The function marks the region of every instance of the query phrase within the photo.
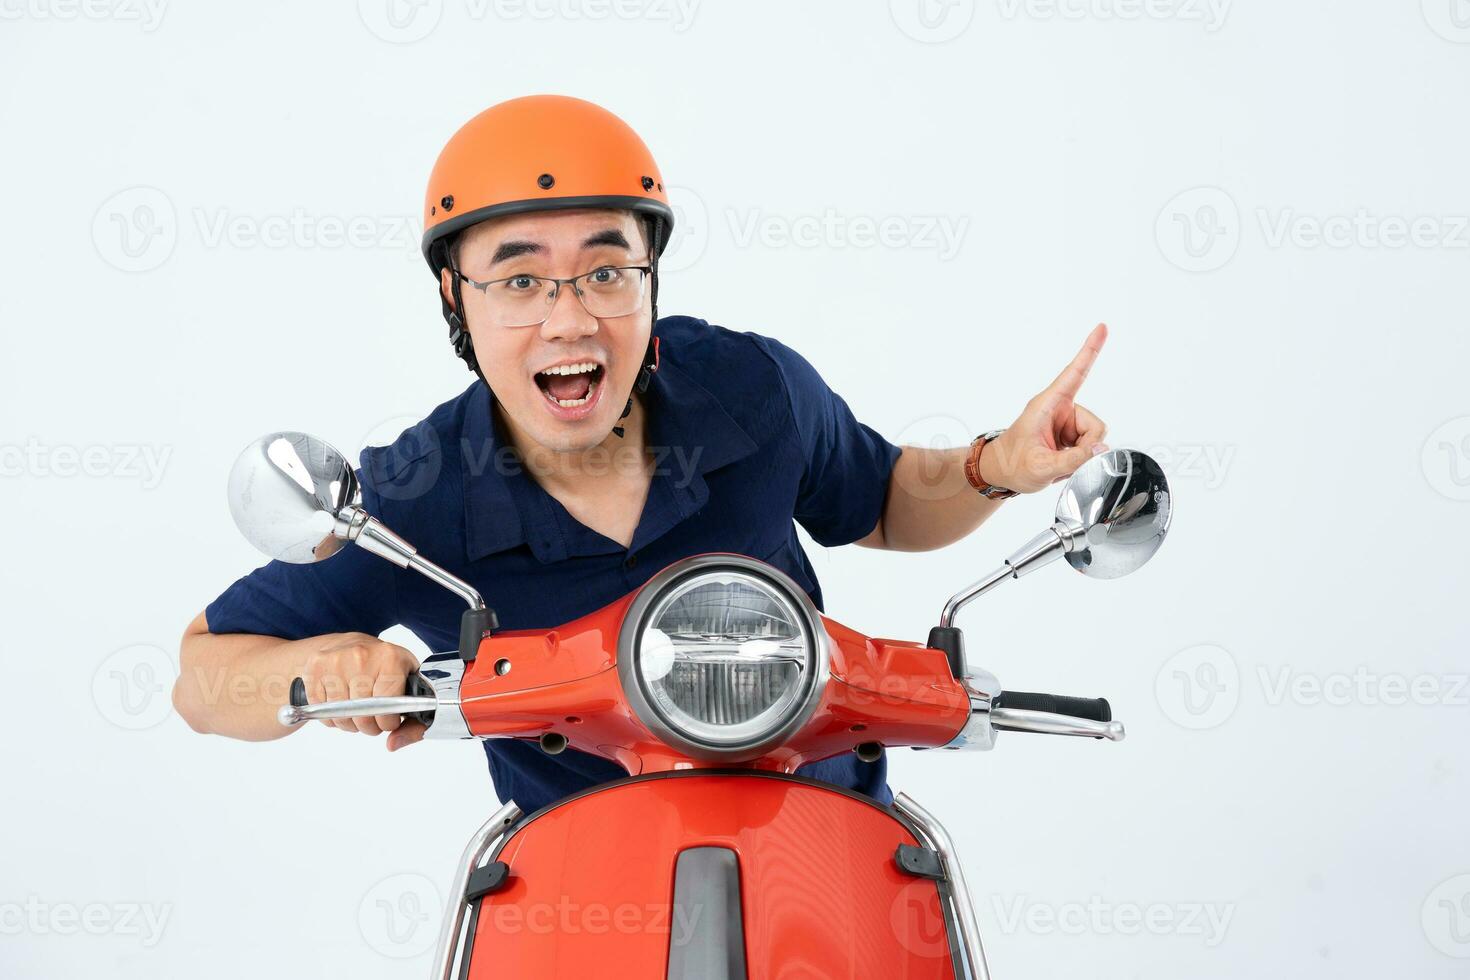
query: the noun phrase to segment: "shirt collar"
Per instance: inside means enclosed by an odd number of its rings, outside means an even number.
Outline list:
[[[665,356],[644,397],[648,418],[648,445],[655,451],[656,473],[632,546],[635,551],[702,507],[709,497],[704,475],[752,454],[758,447],[717,398]],[[567,544],[556,520],[555,502],[526,472],[493,421],[488,387],[476,384],[467,401],[460,450],[466,524],[467,559],[471,561],[524,544],[544,563],[568,558]]]

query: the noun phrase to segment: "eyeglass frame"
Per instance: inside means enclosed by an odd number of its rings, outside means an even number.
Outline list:
[[[541,320],[531,323],[508,326],[505,329],[517,329],[542,326],[550,317],[564,285],[572,285],[574,294],[589,316],[600,319],[587,308],[582,290],[576,286],[576,282],[601,271],[614,270],[618,271],[635,270],[643,274],[640,284],[640,292],[644,289],[647,279],[653,275],[652,265],[632,265],[624,266],[600,265],[588,272],[569,278],[561,278],[523,273],[483,282],[473,279],[452,266],[448,269],[457,279],[481,291],[483,296],[491,286],[522,278],[531,278],[544,283],[549,282],[555,284],[555,290],[548,300],[546,307],[546,314]],[[623,316],[631,315],[643,307],[644,292],[638,307]]]

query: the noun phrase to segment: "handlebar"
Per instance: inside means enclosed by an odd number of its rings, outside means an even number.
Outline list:
[[[1103,698],[1085,698],[1027,692],[1005,691],[995,698],[990,713],[990,721],[994,728],[1002,730],[1099,738],[1120,742],[1126,734],[1122,723],[1113,721],[1109,702]]]
[[[363,698],[309,704],[303,677],[294,678],[290,687],[289,704],[279,709],[277,717],[280,724],[291,727],[313,720],[325,720],[382,715],[404,715],[406,720],[417,721],[426,725],[432,722],[438,703],[433,686],[420,672],[416,671],[407,676],[406,695]]]
[[[1017,691],[1005,691],[994,701],[995,707],[1044,712],[1066,715],[1107,723],[1113,719],[1109,702],[1104,698],[1087,698]]]

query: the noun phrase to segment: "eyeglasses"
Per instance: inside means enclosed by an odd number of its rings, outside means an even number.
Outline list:
[[[565,279],[527,275],[520,275],[484,282],[476,281],[454,269],[454,274],[461,280],[484,293],[490,308],[489,313],[494,322],[505,327],[539,326],[549,318],[563,285],[570,285],[587,313],[598,319],[628,316],[642,307],[645,281],[651,273],[651,266],[608,267],[604,266],[579,276]]]

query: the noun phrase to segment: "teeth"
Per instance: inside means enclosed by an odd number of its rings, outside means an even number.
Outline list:
[[[589,373],[597,369],[598,365],[593,362],[582,362],[580,363],[554,366],[538,373],[545,375],[569,375]]]
[[[558,405],[564,408],[575,408],[586,404],[591,400],[597,389],[597,385],[595,382],[590,385],[587,395],[579,399],[558,399],[552,398]]]

